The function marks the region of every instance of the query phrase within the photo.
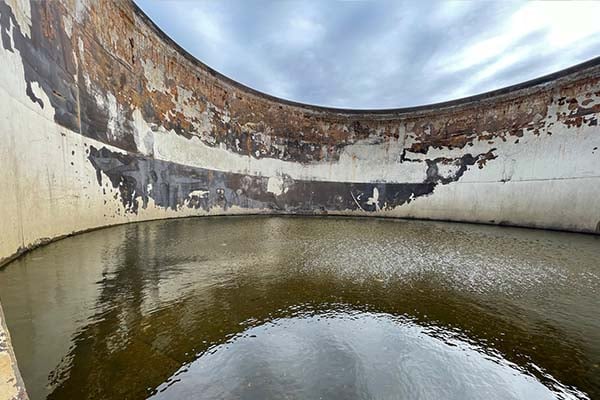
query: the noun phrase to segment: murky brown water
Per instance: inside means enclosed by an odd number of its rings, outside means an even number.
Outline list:
[[[32,399],[187,399],[409,399],[535,399],[600,397],[600,238],[585,235],[456,224],[361,219],[236,217],[162,221],[116,227],[69,238],[34,251],[0,271],[0,294],[21,370]]]

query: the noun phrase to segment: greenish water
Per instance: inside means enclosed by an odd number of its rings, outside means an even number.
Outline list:
[[[149,222],[101,230],[65,239],[31,252],[0,271],[0,295],[22,374],[32,399],[321,399],[505,399],[600,398],[600,237],[531,230],[444,223],[372,219],[249,217],[221,217]]]

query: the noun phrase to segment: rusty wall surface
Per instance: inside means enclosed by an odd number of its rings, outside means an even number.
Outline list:
[[[0,171],[3,231],[0,241],[0,259],[4,261],[37,244],[83,230],[130,221],[195,215],[245,213],[345,214],[437,219],[516,225],[598,233],[600,227],[600,127],[600,59],[528,83],[463,100],[409,109],[367,111],[330,109],[285,101],[251,90],[211,70],[176,45],[130,1],[58,0],[54,1],[0,0],[0,75],[2,135]]]
[[[359,215],[436,219],[522,226],[600,233],[600,58],[538,80],[478,96],[441,104],[407,109],[370,111],[331,109],[293,103],[262,94],[229,80],[193,58],[169,39],[130,1],[58,0],[52,1],[0,0],[0,265],[39,244],[77,232],[130,221],[202,215],[261,213]],[[0,344],[0,359],[8,354],[10,344]]]

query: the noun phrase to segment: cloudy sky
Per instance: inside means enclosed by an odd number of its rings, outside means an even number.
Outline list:
[[[572,2],[453,1],[383,0],[325,1],[202,0],[193,1],[136,0],[137,4],[171,37],[194,56],[218,71],[257,90],[290,100],[342,108],[390,108],[418,105],[454,99],[495,89],[550,73],[600,55],[600,1]]]

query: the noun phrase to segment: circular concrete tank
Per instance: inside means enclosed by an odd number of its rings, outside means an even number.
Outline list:
[[[223,216],[156,221],[122,225],[74,236],[32,251],[0,271],[0,293],[23,379],[31,399],[250,399],[393,399],[397,398],[448,399],[584,399],[598,397],[600,381],[597,366],[600,361],[600,321],[597,317],[600,244],[598,236],[527,229],[398,219],[320,218],[265,216],[227,217]]]
[[[249,214],[336,215],[443,220],[542,228],[598,234],[600,230],[600,58],[536,80],[469,98],[439,104],[394,110],[341,110],[294,103],[256,92],[223,76],[196,60],[161,32],[131,1],[67,1],[39,2],[0,0],[0,104],[2,145],[0,149],[0,235],[0,264],[5,264],[31,248],[71,234],[122,223],[189,216]],[[5,328],[0,328],[0,393],[17,397],[22,387],[18,374],[10,374],[15,363]]]

